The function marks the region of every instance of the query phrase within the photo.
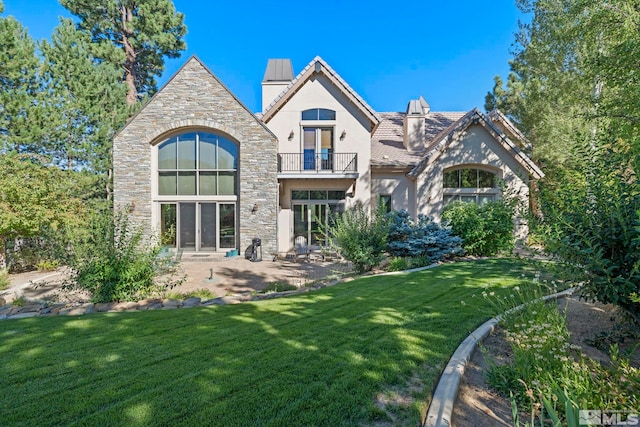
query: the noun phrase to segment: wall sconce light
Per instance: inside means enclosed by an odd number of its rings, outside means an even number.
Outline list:
[[[135,201],[131,203],[128,207],[128,211],[129,213],[133,213],[135,210],[136,204],[135,206]]]
[[[290,141],[294,138],[294,132],[292,129],[288,137],[289,142]]]
[[[251,213],[254,214],[257,212],[258,208],[258,204],[256,203],[255,203],[252,208]]]
[[[344,140],[346,136],[346,130],[343,130],[340,136],[340,140]]]

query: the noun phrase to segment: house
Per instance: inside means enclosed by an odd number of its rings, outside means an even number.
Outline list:
[[[523,151],[529,142],[499,110],[485,114],[476,109],[466,112],[433,112],[423,97],[409,101],[405,112],[376,113],[320,56],[315,58],[295,76],[289,59],[269,59],[262,84],[262,111],[254,115],[196,56],[191,58],[115,137],[113,150],[115,206],[127,206],[134,220],[166,235],[174,245],[191,252],[225,252],[231,249],[245,250],[258,237],[266,254],[284,253],[293,247],[296,237],[318,247],[327,243],[323,228],[332,212],[340,212],[358,203],[371,207],[382,201],[392,210],[406,209],[411,215],[426,214],[438,220],[444,206],[454,199],[478,203],[501,198],[502,187],[528,204],[530,182],[544,177],[542,172]]]

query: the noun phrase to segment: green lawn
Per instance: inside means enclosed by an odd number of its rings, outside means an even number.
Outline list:
[[[386,420],[398,425],[416,425],[422,417],[441,370],[459,343],[491,314],[480,294],[486,286],[495,290],[525,283],[521,273],[531,277],[534,271],[521,261],[504,259],[450,264],[417,273],[363,278],[299,296],[236,305],[161,311],[98,314],[73,317],[34,318],[0,321],[0,425],[218,425],[223,426],[366,425]]]

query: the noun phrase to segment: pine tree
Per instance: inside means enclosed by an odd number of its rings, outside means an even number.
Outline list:
[[[98,60],[93,53],[94,47],[89,36],[78,30],[70,19],[62,19],[51,38],[51,42],[43,41],[41,47],[45,61],[45,76],[48,83],[49,130],[48,137],[48,147],[58,165],[64,168],[80,167],[99,174],[105,174],[111,168],[111,151],[112,139],[116,131],[126,121],[128,110],[125,102],[126,86],[122,83],[120,70],[111,63]]]
[[[164,57],[173,58],[178,57],[181,51],[186,48],[183,38],[186,33],[186,28],[183,22],[184,17],[182,13],[177,13],[171,0],[61,0],[61,4],[80,19],[78,28],[90,35],[94,43],[106,49],[96,55],[101,59],[125,70],[123,77],[128,89],[126,97],[127,105],[134,105],[141,97],[152,95],[156,90],[155,76],[160,76],[164,68]],[[115,46],[123,54],[115,56],[109,46]]]
[[[39,75],[40,65],[39,59],[36,55],[36,44],[20,23],[14,17],[0,17],[0,150],[7,151],[42,153],[42,127],[44,114],[42,99],[38,99],[41,88],[41,80]],[[4,6],[0,4],[0,12]]]

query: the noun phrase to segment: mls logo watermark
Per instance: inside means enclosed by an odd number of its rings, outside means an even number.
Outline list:
[[[578,421],[580,426],[625,426],[640,425],[640,414],[628,411],[619,411],[613,410],[609,411],[593,410],[579,410],[579,419]]]

